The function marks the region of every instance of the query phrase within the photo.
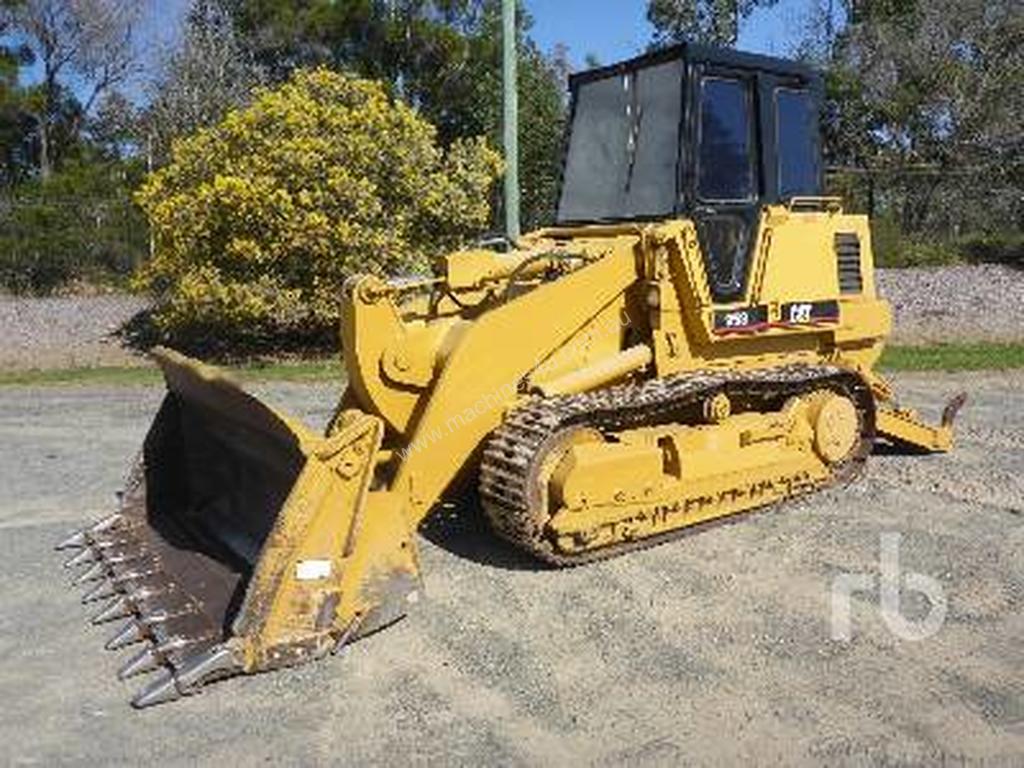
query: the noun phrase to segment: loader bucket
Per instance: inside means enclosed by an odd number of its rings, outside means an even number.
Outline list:
[[[132,701],[139,708],[194,693],[211,680],[301,663],[320,657],[401,617],[419,585],[414,547],[397,498],[390,493],[369,491],[383,432],[380,419],[355,411],[345,413],[329,436],[321,436],[248,395],[222,372],[164,349],[154,352],[169,387],[114,515],[73,535],[58,548],[78,550],[65,566],[81,569],[74,582],[88,589],[83,602],[109,601],[94,618],[95,623],[126,620],[107,645],[110,650],[139,647],[118,674],[123,679],[149,672],[160,672]]]

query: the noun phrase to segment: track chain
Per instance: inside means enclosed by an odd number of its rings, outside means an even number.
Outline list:
[[[486,443],[481,462],[479,488],[484,508],[497,534],[544,560],[558,566],[578,565],[649,547],[709,525],[684,527],[659,535],[576,554],[558,552],[546,532],[548,513],[540,508],[536,478],[545,453],[570,429],[587,426],[607,433],[672,422],[694,423],[704,400],[720,392],[745,407],[779,407],[785,399],[827,386],[851,396],[858,408],[861,423],[862,441],[855,454],[837,468],[829,480],[815,489],[851,480],[859,473],[872,447],[874,435],[874,402],[870,390],[861,377],[848,369],[836,366],[800,364],[752,371],[700,371],[681,374],[574,395],[535,399],[512,412]]]

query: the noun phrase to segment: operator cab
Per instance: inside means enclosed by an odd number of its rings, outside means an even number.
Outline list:
[[[694,44],[683,44],[615,65],[577,74],[571,78],[572,112],[557,218],[559,225],[654,220],[685,216],[695,220],[712,292],[716,302],[732,302],[744,295],[761,206],[803,197],[821,197],[823,188],[819,115],[823,98],[820,75],[799,63]]]

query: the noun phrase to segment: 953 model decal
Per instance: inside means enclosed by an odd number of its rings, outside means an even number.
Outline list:
[[[749,334],[776,328],[787,328],[838,323],[840,312],[838,300],[784,303],[780,306],[777,318],[773,317],[769,305],[758,305],[713,311],[713,331],[716,335]]]
[[[757,305],[735,309],[719,310],[714,311],[714,333],[721,335],[736,333],[751,333],[769,328],[769,309],[767,305]]]

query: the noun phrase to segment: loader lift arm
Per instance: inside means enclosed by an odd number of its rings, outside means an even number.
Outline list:
[[[520,383],[553,352],[563,346],[603,309],[617,300],[637,280],[637,257],[628,241],[610,255],[558,281],[540,287],[482,316],[463,336],[442,371],[405,450],[391,489],[409,495],[407,516],[411,528],[415,528],[424,519],[456,474],[463,468],[485,436],[496,428],[506,412],[520,397]]]

